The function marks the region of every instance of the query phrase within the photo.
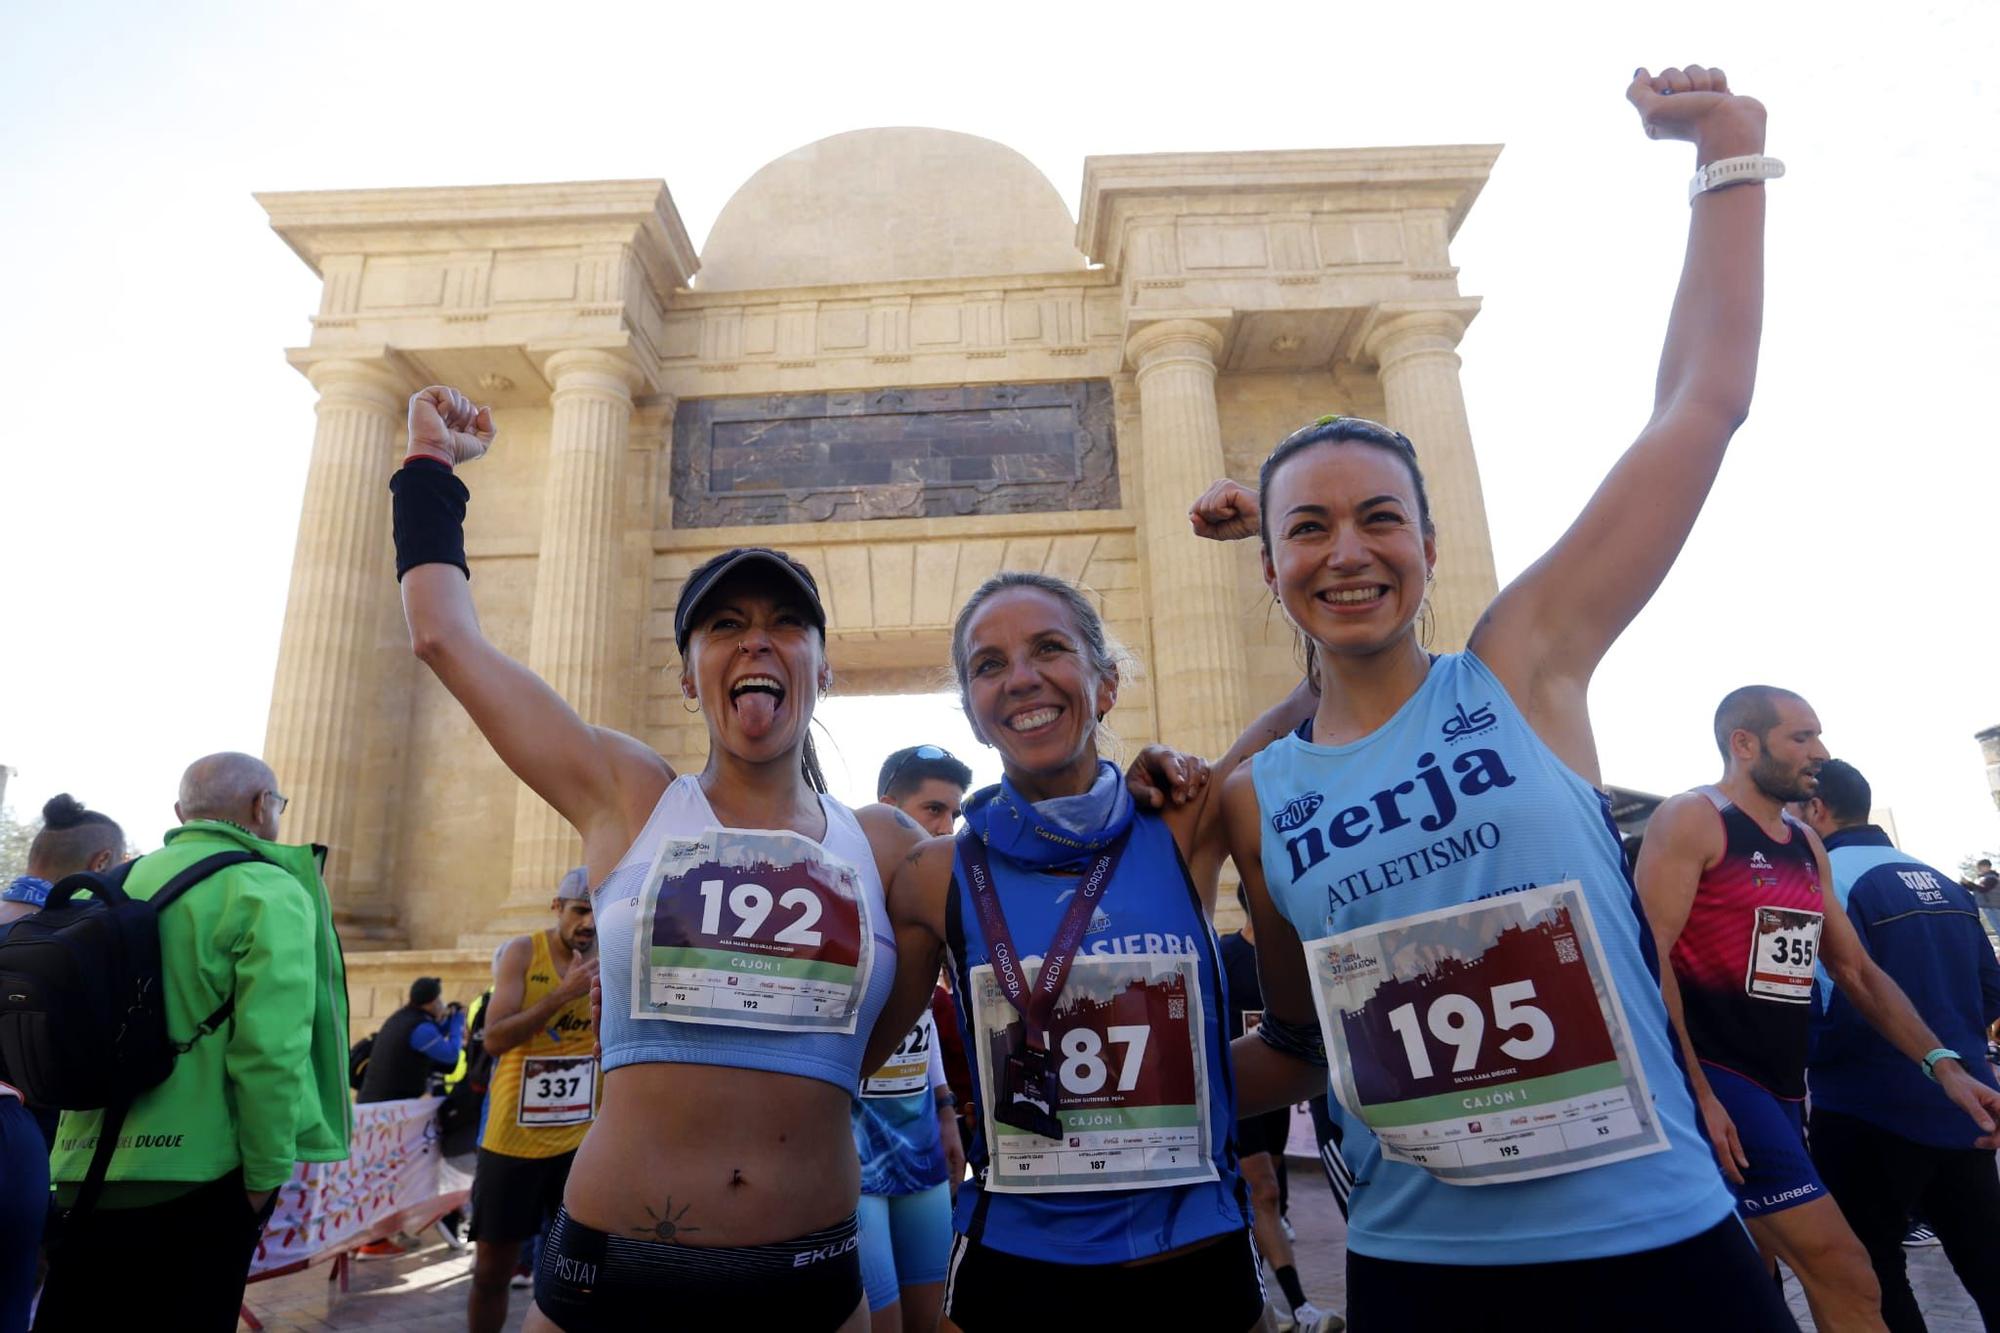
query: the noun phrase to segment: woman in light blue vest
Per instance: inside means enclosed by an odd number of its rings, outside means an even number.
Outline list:
[[[1321,696],[1312,721],[1232,776],[1224,791],[1229,843],[1251,893],[1266,1012],[1258,1033],[1235,1044],[1241,1110],[1252,1114],[1333,1087],[1356,1180],[1350,1205],[1348,1315],[1357,1329],[1447,1327],[1464,1321],[1484,1329],[1792,1328],[1791,1320],[1736,1218],[1680,1068],[1659,989],[1658,964],[1602,796],[1586,698],[1591,672],[1668,572],[1751,400],[1761,312],[1764,110],[1712,71],[1692,67],[1636,76],[1628,92],[1650,136],[1693,140],[1700,160],[1685,271],[1670,319],[1653,417],[1563,539],[1492,602],[1461,654],[1429,654],[1416,629],[1438,550],[1416,451],[1401,433],[1354,418],[1327,417],[1287,438],[1263,465],[1258,489],[1265,578],[1304,639]]]

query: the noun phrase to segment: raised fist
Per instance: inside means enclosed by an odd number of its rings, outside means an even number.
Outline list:
[[[496,439],[496,432],[489,408],[475,405],[455,389],[435,385],[423,389],[410,398],[408,406],[408,450],[411,455],[428,455],[454,466],[480,458]]]
[[[1218,541],[1236,540],[1258,535],[1260,511],[1256,494],[1238,483],[1225,478],[1215,482],[1197,499],[1189,511],[1191,527],[1195,535]]]
[[[1756,99],[1731,93],[1723,70],[1691,65],[1651,74],[1644,67],[1637,70],[1626,94],[1640,115],[1649,137],[1691,141],[1702,147],[1704,159],[1761,153],[1764,144],[1765,108]]]

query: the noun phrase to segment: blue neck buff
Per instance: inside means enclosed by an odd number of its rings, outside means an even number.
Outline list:
[[[0,890],[0,902],[20,903],[40,908],[45,906],[47,898],[53,887],[49,881],[38,877],[23,875],[13,880],[4,890]]]
[[[1081,863],[1111,843],[1129,826],[1136,809],[1119,769],[1100,759],[1096,778],[1087,793],[1037,802],[1028,801],[1007,780],[974,794],[966,803],[964,814],[967,829],[984,841],[990,851],[1033,869],[1050,869]]]

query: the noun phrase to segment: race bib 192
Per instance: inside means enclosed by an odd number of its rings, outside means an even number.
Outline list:
[[[1313,941],[1305,946],[1336,1093],[1345,1109],[1369,1125],[1387,1158],[1419,1166],[1447,1184],[1492,1184],[1564,1173],[1663,1150],[1667,1148],[1580,883],[1569,881],[1386,922]]]
[[[1763,905],[1756,910],[1746,976],[1746,991],[1751,997],[1790,1003],[1807,1003],[1812,999],[1816,961],[1823,920],[1822,912]]]
[[[523,1064],[516,1121],[523,1128],[539,1128],[588,1122],[593,1118],[596,1087],[596,1059],[586,1056],[526,1057]]]
[[[889,1059],[878,1070],[863,1081],[860,1094],[865,1098],[884,1098],[903,1097],[925,1090],[929,1084],[930,1055],[937,1042],[935,1019],[927,1009],[917,1023],[905,1036]]]
[[[1197,958],[1191,955],[1078,955],[1060,993],[1045,1044],[1055,1077],[1062,1136],[1055,1140],[996,1121],[992,1092],[982,1098],[990,1160],[984,1188],[1002,1192],[1036,1193],[1172,1186],[1217,1178],[1210,1137],[1205,1031]],[[972,1033],[982,1090],[998,1088],[1010,1057],[1026,1047],[1024,1020],[1004,997],[989,963],[971,971]],[[1041,962],[1037,957],[1022,964],[1030,989]]]
[[[813,841],[790,831],[711,829],[697,838],[667,838],[649,871],[635,916],[632,1016],[792,1031],[854,1033],[873,962],[874,944],[858,872]]]

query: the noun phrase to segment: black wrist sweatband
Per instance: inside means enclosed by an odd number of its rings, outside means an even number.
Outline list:
[[[1261,1018],[1256,1031],[1258,1037],[1279,1054],[1322,1068],[1329,1064],[1324,1046],[1324,1036],[1318,1023],[1295,1023],[1266,1014]]]
[[[397,581],[415,566],[436,563],[453,564],[470,577],[464,546],[463,524],[470,492],[445,463],[431,458],[416,458],[405,463],[390,479]]]

